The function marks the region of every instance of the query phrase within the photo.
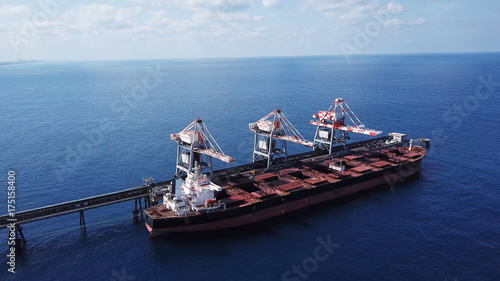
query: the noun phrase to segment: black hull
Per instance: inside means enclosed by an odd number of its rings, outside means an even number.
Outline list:
[[[245,225],[268,219],[274,217],[328,201],[359,193],[386,185],[393,185],[408,178],[414,177],[420,173],[420,169],[423,158],[423,156],[412,163],[408,162],[378,170],[365,173],[357,177],[346,178],[334,183],[328,183],[317,186],[313,188],[296,190],[287,195],[274,197],[258,202],[249,205],[217,212],[200,214],[181,217],[154,219],[147,216],[146,224],[151,236],[153,236],[167,232],[190,232],[215,230]]]

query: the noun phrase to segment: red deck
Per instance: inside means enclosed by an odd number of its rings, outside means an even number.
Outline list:
[[[327,159],[326,156],[307,158],[302,160],[291,167],[272,172],[264,172],[264,168],[257,170],[246,171],[231,175],[226,185],[221,187],[225,192],[227,197],[220,199],[220,202],[225,204],[227,208],[238,208],[239,206],[252,204],[275,196],[284,196],[295,191],[306,188],[308,189],[328,183],[338,182],[350,177],[358,177],[364,174],[376,171],[390,166],[394,166],[406,162],[410,163],[416,161],[426,153],[425,149],[419,147],[415,147],[410,151],[407,147],[403,148],[382,149],[379,151],[372,151],[368,153],[365,151],[352,155],[348,155],[343,158]],[[166,208],[164,203],[146,210],[147,214],[153,218],[163,218],[176,217],[176,214]],[[345,171],[338,171],[330,168],[328,164],[332,161],[339,162],[341,161],[346,164]]]
[[[277,186],[277,188],[278,188],[285,191],[289,191],[300,188],[300,187],[304,187],[303,185],[297,182],[289,182],[289,183]]]
[[[419,156],[420,156],[420,154],[416,152],[409,152],[411,153],[407,153],[403,155],[404,157],[411,158],[415,158]]]
[[[277,175],[273,173],[264,173],[266,174],[257,175],[255,178],[256,180],[261,181],[271,181],[277,179]]]
[[[245,199],[243,196],[239,195],[235,195],[233,196],[219,200],[223,203],[227,205],[232,205],[237,204],[244,203]]]
[[[348,155],[343,158],[350,160],[354,160],[359,159],[364,157],[361,155]]]
[[[386,167],[387,166],[392,164],[388,162],[383,160],[379,160],[381,161],[377,161],[370,164],[375,167],[380,168]]]
[[[362,164],[362,165],[352,168],[351,167],[351,171],[353,171],[357,173],[363,173],[367,171],[372,170],[372,167],[371,167],[367,165]]]

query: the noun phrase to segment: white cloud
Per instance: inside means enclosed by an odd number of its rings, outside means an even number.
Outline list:
[[[311,7],[316,10],[323,13],[324,18],[336,18],[342,20],[347,20],[349,21],[363,19],[368,17],[370,13],[375,11],[380,8],[380,3],[376,0],[307,0],[304,7]]]
[[[170,1],[174,6],[193,13],[189,16],[180,17],[176,16],[170,5],[170,9],[157,9],[154,11],[147,11],[147,21],[142,23],[134,29],[137,34],[139,30],[146,30],[152,33],[156,33],[162,36],[164,35],[178,41],[187,41],[191,40],[195,41],[204,40],[220,40],[233,41],[239,38],[249,38],[249,34],[256,36],[261,34],[262,30],[254,30],[250,23],[262,20],[263,16],[240,11],[238,9],[242,10],[250,1],[199,1]],[[230,3],[237,7],[222,9],[224,3]],[[215,10],[214,6],[220,7]]]
[[[392,13],[399,13],[403,11],[403,7],[402,5],[398,3],[399,4],[395,4],[391,2],[389,3],[388,3],[386,7],[389,12]]]
[[[249,8],[253,1],[254,0],[152,0],[154,1],[146,0],[130,0],[136,3],[148,3],[154,6],[162,6],[163,4],[176,6],[182,8],[186,10],[196,11],[203,10],[210,10],[222,12],[232,12],[237,11],[244,10]]]
[[[254,29],[254,31],[261,32],[267,31],[270,29],[267,27],[258,27]]]
[[[169,38],[177,41],[186,39],[195,40],[199,38],[211,38],[219,36],[226,36],[230,38],[238,38],[238,36],[245,36],[250,32],[256,32],[260,34],[261,30],[254,31],[250,23],[262,20],[263,16],[243,12],[249,7],[253,0],[154,0],[150,1],[142,0],[130,0],[127,6],[119,5],[116,1],[109,4],[102,4],[76,5],[62,12],[48,22],[39,26],[41,40],[49,40],[49,36],[61,35],[58,40],[69,42],[80,41],[86,41],[97,42],[102,39],[106,40],[107,44],[112,44],[129,40],[135,41],[152,36],[160,38]],[[30,13],[29,7],[17,5],[15,9],[0,9],[0,15]],[[176,7],[185,10],[189,13],[180,17],[175,12]],[[138,7],[130,2],[145,4]]]
[[[266,32],[270,29],[267,27],[256,27],[258,28],[254,28],[252,32],[248,33],[246,37],[250,37],[250,38],[254,37],[258,37],[264,35],[262,34]]]
[[[391,20],[387,20],[385,23],[385,25],[390,26],[398,26],[402,24],[403,22],[401,20],[397,19],[389,19]]]
[[[375,8],[379,6],[378,2],[375,0],[308,0],[307,3],[310,6],[314,7],[317,11],[336,10],[364,10],[372,8],[375,6]]]
[[[96,34],[102,34],[111,33],[115,30],[132,29],[136,26],[130,19],[133,15],[138,14],[141,10],[137,8],[128,9],[118,8],[114,5],[94,4],[91,5],[79,6],[62,15],[63,20],[77,29],[79,29],[83,32],[88,32]]]
[[[350,13],[346,13],[339,15],[338,16],[339,19],[344,20],[357,20],[366,18],[368,16],[364,13],[358,12],[352,12]],[[332,15],[330,16],[335,17],[335,14],[333,13],[330,14]],[[325,13],[325,17],[327,16]]]
[[[411,22],[412,25],[422,25],[427,23],[424,19],[420,18],[417,19]]]
[[[282,0],[262,0],[262,3],[265,8],[282,8],[283,6]]]
[[[25,18],[29,16],[31,13],[31,9],[25,5],[19,5],[17,6],[0,6],[0,17],[21,17]]]
[[[232,22],[237,21],[235,22],[244,21],[249,21],[253,19],[248,13],[223,13],[219,14],[219,19],[222,21],[227,21]]]

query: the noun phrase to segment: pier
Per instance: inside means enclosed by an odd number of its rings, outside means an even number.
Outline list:
[[[133,213],[135,217],[142,209],[142,202],[144,202],[144,208],[157,204],[164,192],[172,188],[172,181],[167,181],[156,183],[150,178],[145,178],[143,185],[124,190],[67,202],[47,206],[24,211],[16,212],[13,217],[6,215],[0,216],[0,227],[4,228],[15,225],[16,240],[21,241],[25,244],[25,238],[23,232],[22,224],[76,212],[80,212],[80,225],[85,228],[85,222],[84,211],[90,209],[96,208],[127,201],[135,200],[135,209]]]

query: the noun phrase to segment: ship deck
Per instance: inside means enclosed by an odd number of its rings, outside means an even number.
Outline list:
[[[218,201],[224,205],[226,209],[238,208],[249,205],[278,196],[285,196],[293,192],[304,189],[312,189],[325,184],[339,182],[349,178],[358,177],[366,173],[415,162],[425,155],[426,150],[417,146],[412,147],[411,152],[408,147],[392,147],[380,149],[367,149],[363,147],[351,149],[348,155],[329,159],[326,154],[312,153],[307,157],[300,157],[278,166],[271,170],[257,165],[252,166],[246,165],[245,169],[238,167],[227,169],[216,175],[216,183],[220,185],[223,190],[217,197]],[[154,219],[178,217],[175,213],[167,209],[163,203],[146,210],[147,214]],[[334,169],[343,165],[344,169]],[[191,212],[188,216],[197,215]]]

